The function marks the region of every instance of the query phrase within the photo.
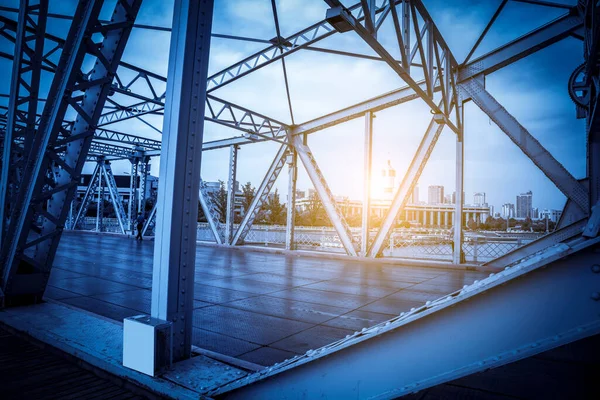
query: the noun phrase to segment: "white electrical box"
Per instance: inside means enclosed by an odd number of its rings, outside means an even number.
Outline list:
[[[140,316],[129,317],[124,319],[123,332],[123,366],[151,376],[156,376],[164,369],[170,366],[172,362],[171,352],[172,346],[172,323],[154,318],[147,315],[138,315]]]

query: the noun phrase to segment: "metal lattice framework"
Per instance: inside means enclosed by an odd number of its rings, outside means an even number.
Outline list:
[[[14,44],[14,54],[0,54],[13,61],[11,93],[1,97],[9,102],[0,108],[2,148],[0,298],[11,304],[40,300],[85,162],[92,160],[97,164],[83,201],[72,224],[84,217],[93,194],[98,192],[97,230],[101,230],[103,200],[107,189],[121,233],[132,227],[133,213],[145,210],[149,157],[161,155],[161,188],[143,231],[156,224],[151,315],[172,329],[161,349],[176,361],[190,357],[192,324],[198,199],[217,243],[231,246],[258,239],[250,230],[282,169],[288,164],[288,217],[276,240],[290,250],[314,239],[309,231],[294,233],[295,190],[298,162],[303,165],[334,228],[322,234],[324,245],[342,249],[350,256],[379,257],[388,243],[396,241],[393,229],[445,126],[456,138],[456,203],[453,235],[434,236],[424,253],[451,255],[455,264],[479,255],[478,242],[463,239],[464,103],[472,100],[568,198],[557,231],[510,251],[497,244],[488,248],[490,276],[377,325],[274,366],[209,389],[202,394],[231,398],[277,398],[286,395],[339,398],[355,397],[394,398],[600,332],[597,306],[597,280],[589,278],[600,271],[597,258],[600,226],[600,125],[597,107],[600,90],[600,7],[593,0],[580,0],[575,7],[539,0],[503,0],[464,61],[458,63],[421,0],[366,0],[347,8],[338,0],[327,0],[326,19],[287,37],[282,37],[275,0],[271,1],[277,36],[262,50],[208,77],[208,64],[213,2],[176,0],[168,78],[120,61],[142,0],[118,0],[110,21],[98,20],[103,0],[79,0],[66,39],[48,35],[44,28],[49,15],[46,0],[21,0],[16,21],[0,16],[0,36]],[[309,135],[353,119],[365,118],[365,195],[363,213],[368,211],[373,113],[419,98],[432,110],[432,118],[376,235],[372,239],[366,217],[360,230],[349,228],[308,143]],[[486,89],[484,77],[569,36],[583,40],[585,63],[576,69],[569,83],[578,118],[587,118],[587,177],[578,181]],[[295,123],[285,58],[301,51],[317,51],[382,61],[407,85],[305,123]],[[282,66],[291,123],[287,124],[213,95],[218,89],[279,60]],[[471,58],[509,1],[565,9],[565,15],[476,59]],[[238,152],[241,146],[269,140],[280,145],[250,206],[236,230],[233,219]],[[229,148],[226,216],[219,215],[199,175],[202,151]],[[344,32],[359,37],[377,56],[368,56],[314,46],[321,40]],[[128,158],[132,166],[128,215],[123,208],[108,161]],[[162,141],[123,131],[112,125],[135,118],[160,134],[147,116],[164,117]],[[244,134],[203,144],[204,126],[212,122]],[[393,47],[401,57],[397,61],[381,39],[381,28],[387,19],[393,27]],[[45,100],[39,94],[41,72],[52,74],[52,83]],[[423,349],[440,355],[436,363],[422,363]],[[497,335],[499,329],[520,324],[516,334]],[[86,58],[95,61],[91,69],[83,70]],[[400,238],[398,246],[410,248],[410,241]],[[552,310],[543,318],[538,318],[540,310]],[[272,240],[267,229],[262,237]]]
[[[294,206],[298,159],[304,167],[336,232],[335,242],[341,243],[347,254],[378,257],[389,243],[389,237],[446,125],[457,137],[456,193],[461,196],[464,152],[463,131],[463,103],[472,99],[568,198],[564,219],[582,224],[597,201],[596,186],[577,181],[485,88],[484,77],[567,37],[589,38],[583,34],[587,9],[583,1],[575,7],[554,3],[531,1],[527,3],[564,9],[563,16],[477,58],[473,55],[510,0],[502,1],[464,61],[456,59],[421,0],[364,1],[347,8],[338,0],[325,0],[330,7],[323,20],[286,37],[281,35],[276,4],[271,2],[277,36],[263,49],[208,77],[204,121],[233,129],[243,134],[203,144],[203,151],[230,148],[228,191],[230,198],[225,226],[220,227],[210,199],[200,186],[200,201],[216,240],[230,245],[242,245],[284,165],[288,162],[288,216],[285,247],[294,249]],[[57,195],[72,190],[67,181],[77,175],[80,162],[66,162],[75,143],[83,143],[84,161],[103,156],[108,160],[127,159],[132,161],[131,198],[127,219],[130,225],[135,211],[143,211],[147,158],[160,155],[161,141],[125,131],[118,124],[134,118],[160,135],[160,130],[146,116],[164,116],[167,77],[120,60],[118,55],[110,60],[111,79],[92,79],[90,72],[68,75],[63,66],[76,34],[74,28],[65,39],[44,32],[45,1],[23,2],[17,21],[0,15],[0,35],[15,45],[15,55],[1,53],[16,65],[55,74],[54,82],[66,78],[79,95],[62,104],[80,114],[85,94],[97,84],[102,87],[103,101],[83,119],[69,120],[56,104],[55,89],[44,99],[35,97],[34,90],[21,101],[20,123],[14,124],[15,100],[9,97],[8,106],[0,105],[3,142],[29,150],[27,129],[36,131],[51,130],[52,140],[43,149],[55,175],[46,172],[42,199],[54,199],[52,218],[46,207],[29,208],[29,215],[44,215],[47,219],[43,239],[3,247],[3,260],[10,260],[35,246],[39,254],[42,244],[49,243],[46,260],[51,260],[56,241],[44,238],[57,237],[49,225],[59,227],[63,219],[64,202],[70,198]],[[308,144],[309,135],[356,118],[372,118],[373,113],[420,98],[431,109],[433,116],[410,165],[375,236],[365,241],[366,221],[359,236],[351,231]],[[310,121],[295,123],[285,59],[296,52],[315,51],[381,61],[406,82],[406,86]],[[292,124],[287,124],[214,95],[217,90],[274,62],[281,62]],[[239,146],[273,140],[281,145],[237,231],[233,226],[233,191]],[[316,46],[320,41],[337,34],[356,34],[377,56],[370,56]],[[594,69],[589,62],[579,73],[573,92],[578,101],[578,116],[587,116],[584,101],[596,105],[584,89],[593,83]],[[377,37],[386,20],[393,28],[393,48],[385,47]],[[89,52],[107,66],[109,62],[82,37],[77,55]],[[16,168],[2,168],[2,182],[16,181],[15,188],[23,181]],[[85,33],[99,32],[106,36],[117,24],[106,21],[88,21],[97,27]],[[29,46],[43,46],[32,59],[18,39],[26,34]],[[455,249],[462,248],[461,224],[457,218],[454,235]],[[537,244],[519,248],[513,257],[525,256],[541,246]],[[556,233],[538,242],[550,245],[566,239]],[[126,4],[127,16],[130,20],[137,3],[119,2],[118,7]],[[20,211],[13,215],[2,217],[5,231]],[[47,110],[58,110],[49,129]],[[462,215],[462,200],[457,199],[455,217]],[[453,253],[454,263],[462,262],[459,250]],[[80,124],[94,127],[82,135]],[[36,16],[23,25],[27,11]],[[44,113],[39,114],[34,105],[44,104]],[[239,40],[261,41],[256,39],[235,37]],[[598,162],[590,152],[590,163]],[[365,152],[365,160],[370,159],[370,150]],[[9,199],[4,192],[0,200]],[[588,54],[597,51],[587,47]],[[12,210],[6,205],[1,211]],[[401,55],[396,60],[391,53]]]

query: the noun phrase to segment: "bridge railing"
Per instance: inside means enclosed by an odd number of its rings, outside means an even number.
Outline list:
[[[394,230],[384,244],[383,257],[447,261],[452,261],[453,242],[450,230],[446,229],[408,229],[400,228]],[[501,256],[538,238],[542,234],[522,233],[515,233],[508,235],[504,233],[475,232],[466,232],[464,242],[462,247],[466,262],[475,263],[483,263]],[[331,227],[296,226],[294,230],[296,249],[345,254],[344,247],[335,229]],[[248,246],[260,246],[284,249],[286,236],[286,227],[282,225],[264,225],[254,224],[248,233],[243,244]],[[208,223],[199,222],[197,229],[197,240],[203,242],[215,242],[214,236]],[[121,233],[117,218],[103,218],[101,232]],[[97,231],[96,217],[85,217],[80,225],[80,230]],[[360,228],[350,228],[353,239],[359,249],[361,239]],[[374,239],[376,231],[372,230],[370,240]],[[234,230],[238,227],[236,223]]]

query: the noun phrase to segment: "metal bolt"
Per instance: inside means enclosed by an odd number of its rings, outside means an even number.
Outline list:
[[[595,301],[596,301],[600,300],[600,293],[598,292],[593,292],[591,296],[591,298]]]
[[[593,266],[592,264],[591,270],[592,268],[592,272],[596,273],[600,273],[600,265],[598,264],[594,264]]]

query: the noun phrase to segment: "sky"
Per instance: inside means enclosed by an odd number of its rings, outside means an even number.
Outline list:
[[[585,177],[585,133],[583,120],[575,120],[575,108],[568,95],[567,82],[572,71],[583,62],[582,42],[568,38],[487,77],[486,89],[577,178]],[[566,198],[474,103],[465,104],[465,168],[464,183],[467,203],[471,203],[475,192],[485,192],[489,203],[499,211],[502,204],[515,202],[516,194],[532,190],[533,206],[540,208],[562,208]],[[385,63],[311,51],[302,50],[285,58],[295,123],[301,123],[406,85]],[[397,171],[397,185],[407,169],[430,119],[430,110],[424,102],[418,99],[376,113],[373,132],[373,192],[377,193],[382,186],[380,175],[388,160]],[[333,193],[361,200],[363,191],[364,119],[359,118],[310,135],[308,143]],[[462,62],[501,0],[422,0],[457,60]],[[292,123],[287,103],[281,62],[277,61],[215,91],[214,95],[286,123]],[[270,0],[215,0],[213,32],[268,40],[276,36]],[[562,15],[564,10],[510,1],[472,58],[477,57],[530,31]],[[167,72],[170,32],[133,29],[122,60],[163,75]],[[444,185],[446,193],[453,193],[455,185],[455,134],[445,127],[418,183],[421,201],[426,201],[428,185]],[[322,0],[278,0],[277,4],[282,36],[286,37],[324,18],[327,6]],[[242,146],[238,154],[238,182],[259,185],[278,148],[278,143],[269,142]],[[211,42],[209,74],[219,71],[265,47],[262,43],[213,38]],[[173,0],[144,0],[136,23],[167,27],[172,24]],[[228,149],[203,152],[202,177],[205,181],[227,180]],[[318,43],[319,47],[371,55],[376,55],[354,32],[334,35]],[[138,120],[114,124],[113,129],[158,139],[162,136]],[[391,18],[387,18],[378,34],[378,39],[394,56],[398,57]],[[204,134],[205,141],[237,136],[241,133],[207,121]],[[50,0],[50,12],[72,13],[77,3],[73,0]],[[68,29],[68,21],[51,19],[48,30],[52,33],[64,37]],[[287,171],[283,170],[275,185],[285,201],[287,190]],[[302,190],[313,187],[304,170],[300,167],[297,187]],[[10,77],[11,63],[0,57],[0,74]],[[115,173],[129,173],[129,162],[113,163]],[[115,1],[106,0],[102,17],[109,17]],[[0,79],[0,93],[9,93],[10,79]],[[12,52],[12,46],[0,37],[0,51]],[[146,119],[160,129],[162,125],[161,117],[153,116]],[[15,8],[18,0],[0,0],[0,4]],[[158,175],[159,159],[153,159],[152,174]],[[45,73],[43,86],[47,89],[51,77]],[[571,5],[575,0],[553,0]],[[86,165],[84,172],[90,173],[92,166]],[[0,12],[15,19],[15,14]]]

